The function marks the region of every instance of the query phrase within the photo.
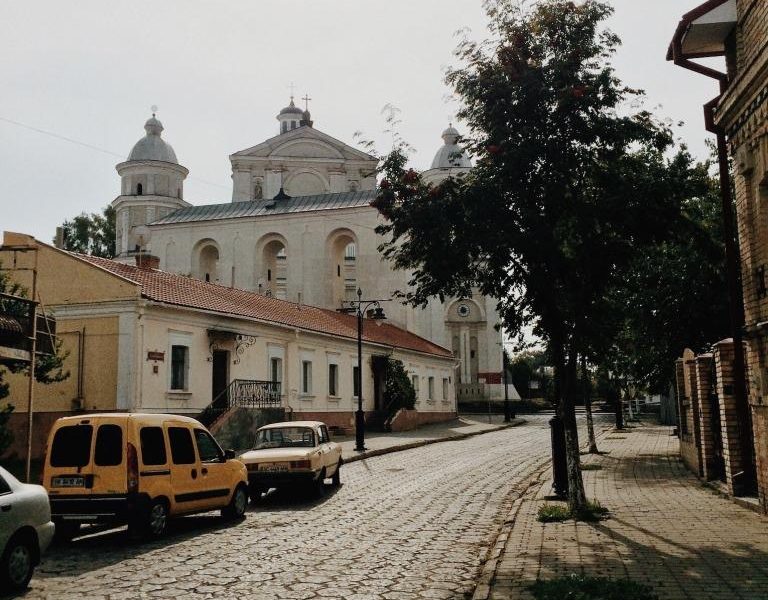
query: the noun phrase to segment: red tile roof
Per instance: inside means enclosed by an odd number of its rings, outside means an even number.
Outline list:
[[[239,289],[227,287],[153,269],[146,269],[120,263],[107,259],[71,253],[76,257],[140,285],[142,296],[153,301],[184,307],[199,309],[247,319],[253,319],[356,340],[357,336],[356,316],[278,299]],[[363,340],[372,343],[386,345],[444,357],[453,356],[450,351],[408,331],[385,322],[366,320],[363,329]]]

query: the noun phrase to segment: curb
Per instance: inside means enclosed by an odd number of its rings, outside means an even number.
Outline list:
[[[347,464],[373,457],[406,450],[420,447],[437,443],[462,440],[480,435],[499,431],[523,425],[527,422],[525,419],[516,419],[511,423],[480,431],[458,434],[450,436],[420,440],[390,447],[367,451],[347,457],[343,458],[344,463]]]
[[[525,483],[517,498],[515,499],[493,544],[488,551],[486,558],[477,581],[472,600],[488,600],[490,595],[499,560],[503,553],[516,522],[517,516],[530,490],[542,483],[542,476],[550,467],[550,461],[547,461],[544,465],[538,468]]]
[[[551,467],[551,459],[547,459],[542,466],[535,470],[523,484],[524,488],[519,493],[509,510],[500,531],[488,552],[481,568],[471,600],[489,600],[499,560],[504,552],[507,542],[515,525],[517,516],[528,493],[538,485],[542,483],[542,477]],[[597,437],[601,440],[608,434],[607,430],[603,429]],[[582,443],[581,447],[588,447]]]

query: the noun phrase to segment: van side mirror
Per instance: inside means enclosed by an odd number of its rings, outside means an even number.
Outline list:
[[[224,451],[224,456],[226,460],[233,459],[235,458],[235,451],[231,449],[228,449]]]

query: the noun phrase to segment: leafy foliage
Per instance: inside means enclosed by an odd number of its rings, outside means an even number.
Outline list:
[[[63,223],[64,249],[79,253],[108,258],[115,256],[116,250],[116,228],[115,210],[110,206],[106,206],[101,213],[83,213]]]
[[[607,515],[609,511],[597,501],[589,501],[581,508],[574,510],[567,506],[559,504],[544,504],[538,508],[537,520],[544,523],[551,522],[562,522],[572,519],[579,521],[592,522],[603,520]]]
[[[547,353],[541,351],[526,350],[517,354],[509,361],[512,382],[523,399],[536,398],[544,398],[554,403],[553,389]],[[535,389],[531,387],[531,381],[537,381],[539,388]]]
[[[609,62],[620,40],[600,25],[613,11],[608,4],[594,0],[578,4],[565,0],[542,0],[531,5],[511,0],[497,0],[486,3],[491,23],[491,38],[484,43],[463,42],[457,53],[464,66],[450,71],[447,80],[463,103],[459,114],[471,131],[462,143],[478,159],[472,173],[431,186],[408,167],[405,149],[397,146],[383,161],[383,178],[375,205],[388,221],[377,230],[389,238],[380,248],[395,265],[413,273],[403,298],[415,305],[425,305],[430,297],[466,296],[476,289],[499,300],[498,306],[508,332],[519,335],[526,324],[546,342],[555,371],[554,392],[565,428],[571,509],[582,509],[587,505],[578,464],[578,441],[573,404],[578,356],[586,353],[598,365],[613,351],[619,319],[609,317],[618,305],[614,291],[623,287],[635,267],[638,254],[665,241],[687,226],[681,206],[692,194],[684,155],[666,158],[673,139],[670,129],[644,110],[626,111],[642,92],[622,85]]]
[[[69,353],[61,351],[61,340],[56,340],[56,355],[40,355],[36,361],[35,376],[36,381],[46,384],[62,381],[69,377],[69,372],[64,370],[63,364]],[[11,412],[15,409],[13,405],[9,404],[0,409],[0,456],[14,440],[12,434],[7,427]],[[12,281],[7,271],[0,268],[0,292],[22,297],[29,297],[26,289],[17,282]],[[26,317],[29,309],[25,303],[13,300],[3,299],[0,303],[0,314],[18,317]],[[22,372],[28,372],[28,366],[23,363],[12,363],[0,368],[0,401],[10,394],[9,384],[2,379],[6,369],[15,373]]]
[[[8,423],[10,416],[14,409],[14,406],[9,403],[0,409],[0,457],[9,448],[14,438],[13,434],[8,427]],[[0,380],[0,397],[5,397],[8,393],[8,384],[3,384]]]
[[[388,356],[385,372],[386,371],[384,386],[384,403],[388,408],[390,415],[395,413],[401,409],[406,409],[413,410],[416,398],[415,391],[407,371],[401,361]]]
[[[658,597],[649,586],[627,579],[596,578],[573,574],[569,576],[546,581],[538,581],[529,588],[537,600],[658,600]]]

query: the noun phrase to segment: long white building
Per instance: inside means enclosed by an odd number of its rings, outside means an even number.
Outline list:
[[[153,115],[145,124],[146,135],[136,143],[127,160],[116,167],[121,180],[121,193],[113,202],[117,217],[117,260],[132,263],[137,251],[159,256],[161,270],[314,306],[337,310],[361,288],[365,298],[391,298],[396,290],[405,290],[410,273],[396,270],[377,252],[382,239],[374,230],[382,218],[370,204],[375,197],[377,159],[316,129],[308,111],[303,111],[292,102],[278,113],[278,133],[274,137],[231,155],[233,191],[230,203],[193,206],[184,200],[183,185],[188,170],[179,163],[171,146],[162,138],[163,126]],[[435,299],[424,310],[389,301],[385,307],[387,318],[393,323],[453,351],[456,358],[456,378],[459,397],[488,393],[494,398],[501,398],[501,334],[496,328],[499,322],[494,300],[474,293],[471,298],[456,298],[442,303]],[[469,160],[457,144],[459,133],[450,126],[443,134],[443,143],[424,177],[431,183],[472,168]]]

